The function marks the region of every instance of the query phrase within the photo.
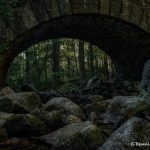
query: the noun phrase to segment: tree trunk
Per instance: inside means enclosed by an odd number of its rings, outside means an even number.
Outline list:
[[[71,61],[69,57],[67,57],[67,69],[68,75],[68,79],[70,79],[71,75]]]
[[[95,56],[95,74],[99,73],[98,72],[99,67],[98,56]]]
[[[85,68],[84,55],[84,42],[83,41],[79,41],[79,49],[77,50],[79,50],[78,54],[79,66],[80,82],[80,87],[82,88],[84,85],[86,78]]]
[[[30,81],[30,65],[29,61],[30,57],[29,59],[29,53],[28,48],[26,51],[25,49],[25,53],[26,67],[26,82],[29,83]]]
[[[45,82],[47,82],[48,78],[47,71],[47,65],[44,70],[45,80],[44,78]]]
[[[108,59],[107,54],[104,54],[104,65],[105,75],[105,79],[106,81],[109,77],[108,62]]]
[[[75,42],[72,41],[72,47],[74,54],[74,58],[76,70],[76,73],[79,74],[78,66],[78,62],[76,54],[77,52],[75,46]]]
[[[44,61],[41,68],[39,72],[39,79],[38,79],[40,82],[41,78],[41,77],[45,69],[46,63],[47,65],[48,57],[48,47],[45,47],[47,48],[43,50],[45,51]]]
[[[93,52],[93,47],[89,42],[89,49],[90,63],[90,77],[93,77],[95,73],[94,67],[94,63]]]
[[[53,41],[52,54],[52,67],[53,75],[53,79],[56,84],[60,82],[60,77],[59,73],[60,69],[60,41],[58,40],[53,40],[52,43]]]

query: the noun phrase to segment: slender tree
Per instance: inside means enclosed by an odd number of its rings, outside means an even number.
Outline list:
[[[30,66],[29,59],[30,61],[29,54],[29,50],[27,48],[25,51],[25,55],[26,69],[26,82],[29,83],[30,81]]]
[[[76,46],[76,42],[78,45],[78,41],[76,40],[77,41],[72,40],[72,47],[74,55],[74,60],[76,69],[76,73],[79,74],[79,70],[78,67],[79,69],[78,64],[78,60],[77,56],[78,50],[77,51],[75,44]]]
[[[60,69],[60,41],[58,40],[52,40],[53,45],[52,46],[52,64],[53,78],[54,82],[57,83],[60,81],[60,77],[59,73]]]
[[[83,87],[86,79],[85,66],[85,64],[84,57],[85,59],[84,54],[84,42],[83,41],[79,41],[78,57],[79,63],[79,67],[80,81],[80,87]]]
[[[92,46],[89,42],[89,54],[90,62],[89,60],[90,64],[90,77],[93,77],[95,73],[94,66],[94,62],[93,49],[93,44]]]

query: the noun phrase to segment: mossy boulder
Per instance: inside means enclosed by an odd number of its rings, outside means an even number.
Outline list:
[[[104,97],[100,95],[92,95],[94,96],[89,96],[89,100],[93,103],[103,101],[104,99]]]
[[[35,109],[36,108],[40,108],[42,104],[40,99],[38,95],[37,95],[33,92],[24,92],[22,93],[16,93],[4,96],[0,98],[0,112],[6,112],[10,113],[8,112],[17,113],[26,113],[31,111]]]
[[[96,149],[101,143],[102,145],[102,136],[100,131],[95,125],[88,121],[85,122],[77,123],[70,124],[58,130],[47,135],[42,136],[38,139],[42,142],[46,144],[51,145],[53,146],[53,150],[77,150],[77,149],[81,150],[83,149],[87,150]]]
[[[43,105],[43,109],[47,111],[58,110],[62,110],[66,113],[65,114],[69,115],[73,115],[78,117],[82,119],[83,117],[84,119],[84,115],[82,110],[79,106],[69,99],[68,98],[60,97],[56,97],[58,98],[53,98],[47,102],[47,103]]]
[[[85,105],[84,110],[86,113],[94,112],[98,113],[102,113],[106,112],[106,110],[108,106],[112,101],[112,99],[108,99],[110,100],[105,100],[98,102],[96,102]]]
[[[54,126],[58,124],[61,124],[62,123],[61,112],[60,112],[56,110],[55,110],[51,112],[45,111],[41,109],[38,109],[38,108],[34,110],[30,113],[33,115],[37,117],[41,120],[45,122],[47,126]]]
[[[128,119],[134,116],[136,116],[141,113],[144,113],[147,109],[148,111],[148,108],[145,99],[141,99],[140,97],[134,96],[118,96],[116,97],[115,97],[113,101],[108,107],[105,114],[105,122],[113,123],[117,126],[121,124]]]
[[[63,121],[63,123],[67,124],[78,123],[82,122],[81,119],[76,117],[77,116],[71,115],[67,115],[69,116],[63,115],[62,119]]]
[[[8,134],[11,135],[21,136],[34,135],[41,135],[46,133],[47,132],[47,128],[44,123],[44,122],[40,120],[36,117],[32,115],[26,114],[28,115],[22,114],[18,114],[4,113],[0,113],[0,127],[6,129]]]
[[[16,92],[12,91],[14,90],[9,87],[6,87],[0,90],[0,96],[3,96],[13,94]]]
[[[145,116],[150,116],[150,111],[149,106],[146,101],[139,101],[139,102],[132,110],[132,115],[139,115],[140,113],[144,115]]]
[[[149,150],[149,146],[135,147],[137,146],[133,147],[131,144],[133,141],[135,145],[135,142],[144,143],[146,143],[150,141],[150,122],[147,121],[140,118],[134,117],[128,120],[123,124],[122,124],[120,128],[115,131],[106,141],[103,145],[103,146],[98,149],[101,150],[131,150],[143,148],[141,149],[145,150]]]
[[[91,143],[90,147],[93,148],[97,148],[95,149],[99,148],[97,146],[102,144],[103,142],[102,133],[100,128],[98,128],[94,125],[90,125],[84,128],[80,131],[80,134],[83,139],[85,139],[85,141],[87,144]]]

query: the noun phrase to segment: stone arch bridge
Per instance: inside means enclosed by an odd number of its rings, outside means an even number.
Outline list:
[[[150,0],[19,0],[13,4],[13,10],[10,16],[0,16],[0,42],[2,46],[0,48],[0,85],[1,87],[5,85],[6,78],[8,69],[11,63],[16,56],[30,46],[41,41],[52,38],[76,38],[90,42],[96,45],[105,51],[112,59],[115,65],[117,72],[117,77],[121,79],[128,79],[139,80],[141,76],[143,65],[146,60],[150,58]]]

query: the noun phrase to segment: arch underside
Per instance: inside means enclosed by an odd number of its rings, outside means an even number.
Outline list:
[[[0,83],[2,86],[5,82],[6,75],[9,67],[14,58],[21,52],[29,47],[34,44],[48,39],[59,38],[75,38],[87,41],[97,46],[105,51],[111,58],[116,67],[118,79],[128,79],[139,80],[141,76],[142,69],[145,61],[150,58],[150,43],[149,26],[149,22],[145,21],[142,14],[141,20],[138,18],[142,8],[139,4],[132,4],[133,8],[133,6],[140,9],[133,9],[132,15],[127,6],[131,5],[128,0],[117,0],[111,5],[108,3],[109,0],[104,1],[100,0],[93,0],[95,1],[84,0],[87,2],[81,5],[77,4],[75,8],[75,1],[73,0],[68,6],[64,1],[60,0],[62,3],[57,3],[57,5],[54,5],[54,1],[48,1],[52,3],[51,8],[48,9],[49,4],[43,6],[41,0],[36,1],[38,2],[31,3],[34,1],[31,1],[17,9],[17,13],[22,10],[25,14],[21,17],[22,13],[20,12],[20,19],[16,20],[10,22],[6,17],[5,24],[7,21],[7,26],[11,26],[11,30],[9,27],[9,33],[7,27],[7,35],[1,39],[5,39],[8,35],[11,40],[10,45],[8,49],[1,53],[1,58],[0,69],[3,70],[0,74],[1,79]],[[97,7],[96,3],[103,4],[103,7]],[[145,13],[149,16],[149,12],[145,9],[144,14]],[[123,2],[119,6],[116,2],[118,1]],[[118,12],[120,6],[122,6],[122,11]],[[109,11],[106,13],[107,8],[108,4],[109,4]],[[61,6],[66,5],[66,7],[61,8]],[[137,14],[133,11],[137,10]],[[138,17],[134,17],[135,13]],[[39,8],[40,7],[39,11],[35,11]],[[81,0],[75,0],[78,2]],[[53,14],[53,17],[49,16]],[[82,11],[83,6],[84,4],[84,8]]]
[[[150,57],[150,39],[148,34],[133,25],[129,25],[129,24],[123,21],[110,17],[94,15],[74,15],[76,16],[71,16],[59,18],[51,20],[33,28],[19,37],[13,43],[12,41],[12,46],[10,51],[12,52],[9,58],[10,62],[14,59],[15,56],[21,52],[29,47],[34,44],[48,39],[59,38],[75,38],[87,41],[98,46],[100,48],[104,50],[112,59],[115,65],[118,72],[118,77],[124,79],[136,79],[134,80],[140,79],[141,74],[143,65],[146,60]]]
[[[14,9],[9,16],[0,16],[0,38],[3,39],[13,40],[14,39],[19,35],[34,27],[39,25],[54,18],[59,18],[59,17],[75,15],[91,14],[104,15],[113,17],[129,22],[150,33],[150,0],[20,0],[16,1],[16,5],[14,5]]]

